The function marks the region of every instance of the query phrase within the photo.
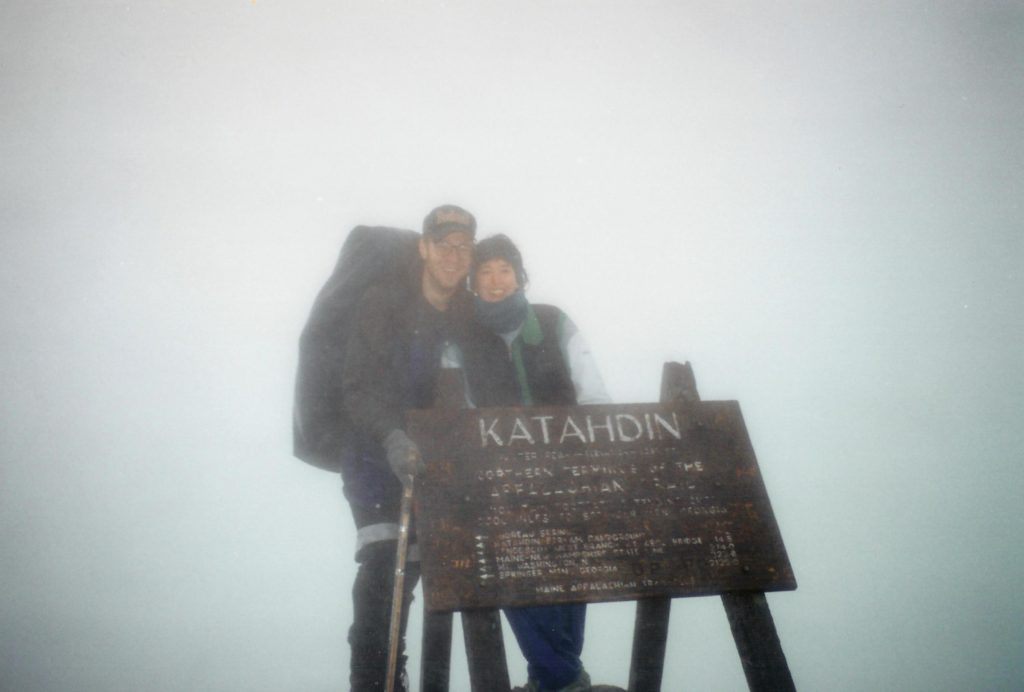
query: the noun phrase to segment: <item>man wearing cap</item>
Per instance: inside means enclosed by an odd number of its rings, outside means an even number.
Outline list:
[[[405,410],[432,406],[439,369],[460,320],[468,318],[471,303],[464,284],[471,262],[476,223],[471,213],[452,204],[433,209],[424,220],[418,255],[406,273],[408,280],[370,287],[361,300],[343,364],[344,406],[356,432],[343,464],[344,491],[356,520],[358,570],[353,589],[354,613],[348,639],[351,645],[350,687],[358,692],[385,688],[389,625],[402,487],[423,467],[417,447],[403,432]],[[416,545],[412,545],[406,570],[399,671],[404,671],[404,640],[409,604],[420,573]],[[404,675],[399,675],[399,689],[404,690]]]

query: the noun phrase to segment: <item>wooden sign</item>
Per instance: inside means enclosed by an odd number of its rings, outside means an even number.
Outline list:
[[[714,401],[676,405],[654,404],[475,409],[434,409],[410,413],[408,431],[421,447],[428,469],[416,488],[416,524],[421,550],[426,607],[433,611],[488,607],[627,600],[653,596],[695,596],[737,591],[777,591],[797,588],[737,401]]]

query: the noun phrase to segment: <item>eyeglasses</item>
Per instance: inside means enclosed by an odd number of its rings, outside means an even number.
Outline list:
[[[451,257],[457,254],[463,258],[467,258],[471,257],[473,249],[473,245],[463,244],[454,244],[446,242],[434,242],[435,246],[443,257]]]

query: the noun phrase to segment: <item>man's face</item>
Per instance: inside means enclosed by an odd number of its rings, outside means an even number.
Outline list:
[[[496,258],[480,264],[474,277],[474,285],[480,298],[486,302],[497,302],[512,294],[519,287],[514,266],[504,259]]]
[[[473,241],[471,236],[465,232],[457,231],[437,239],[421,239],[419,249],[424,262],[424,280],[429,282],[438,290],[445,293],[454,292],[465,279],[468,273],[472,257]]]

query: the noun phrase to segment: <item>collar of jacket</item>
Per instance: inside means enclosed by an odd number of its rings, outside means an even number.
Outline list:
[[[522,327],[520,334],[524,343],[533,346],[539,345],[543,340],[543,333],[538,318],[531,304],[527,309],[527,315]]]

